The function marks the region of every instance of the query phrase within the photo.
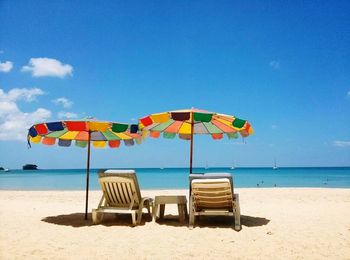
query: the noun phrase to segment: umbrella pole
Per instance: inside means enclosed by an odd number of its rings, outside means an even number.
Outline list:
[[[193,113],[191,113],[191,133],[190,148],[190,174],[192,174],[192,170],[193,154],[193,136],[194,124]]]
[[[88,204],[88,199],[89,185],[89,181],[90,163],[90,145],[91,133],[89,130],[88,135],[88,147],[87,160],[87,164],[86,181],[86,197],[85,214],[85,220],[87,220]]]

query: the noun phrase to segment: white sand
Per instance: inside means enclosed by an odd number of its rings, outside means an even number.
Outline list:
[[[92,226],[90,221],[83,221],[85,196],[83,191],[0,191],[0,259],[185,259],[189,258],[212,259],[285,259],[350,259],[350,189],[270,188],[235,189],[240,195],[242,218],[242,229],[239,233],[232,229],[229,217],[201,218],[199,226],[192,230],[180,225],[175,219],[154,223],[144,214],[142,226],[130,227],[131,222],[130,215],[117,217],[113,215],[108,216],[101,225]],[[153,196],[161,194],[187,194],[187,190],[167,191],[149,191],[143,190],[142,196]],[[97,206],[101,192],[93,190],[90,194],[90,209]],[[166,214],[176,214],[176,207],[166,207]]]

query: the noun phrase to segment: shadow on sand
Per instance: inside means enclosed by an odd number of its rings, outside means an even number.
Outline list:
[[[73,213],[71,214],[65,215],[49,216],[42,219],[41,221],[53,224],[66,226],[79,227],[93,226],[91,212],[88,216],[87,220],[84,219],[85,213]],[[111,226],[128,226],[132,227],[131,214],[105,214],[102,222],[98,225]],[[152,217],[148,214],[144,212],[140,225],[145,225],[146,222],[152,222]]]
[[[42,221],[52,224],[67,226],[77,227],[81,227],[92,226],[91,214],[88,214],[88,220],[84,220],[84,213],[74,213],[66,215],[49,216],[42,219]],[[223,228],[232,228],[233,224],[232,217],[222,216],[202,216],[196,219],[196,227]],[[127,226],[132,227],[131,220],[131,216],[128,214],[105,214],[103,220],[99,225],[108,226]],[[271,220],[265,218],[242,215],[241,218],[241,222],[242,226],[251,227],[255,227],[267,225]],[[171,215],[167,215],[162,219],[157,221],[158,224],[179,227],[184,226],[188,226],[188,220],[184,223],[180,223],[178,220],[178,216]],[[148,214],[143,212],[142,220],[140,226],[145,225],[146,222],[152,222],[152,217]]]
[[[195,224],[196,227],[219,228],[233,228],[233,218],[226,216],[197,216]],[[259,217],[255,217],[243,215],[241,215],[241,225],[248,227],[255,227],[267,225],[271,221],[268,219]],[[164,219],[158,220],[157,219],[157,223],[161,225],[178,226],[188,226],[188,220],[183,224],[179,222],[177,216],[170,215],[166,215]]]

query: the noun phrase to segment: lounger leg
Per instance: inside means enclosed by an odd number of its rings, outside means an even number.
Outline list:
[[[190,197],[189,208],[189,228],[192,229],[193,229],[195,220],[194,212],[193,207],[192,197]]]
[[[146,201],[147,204],[146,205],[149,215],[152,216],[151,214],[151,210],[150,207],[151,209],[150,202],[150,201]]]
[[[141,222],[142,217],[142,213],[143,205],[140,205],[139,208],[137,215],[137,224],[139,225]]]
[[[159,205],[158,204],[154,204],[153,207],[152,212],[153,218],[153,222],[155,222],[157,218]]]
[[[96,217],[97,213],[95,209],[92,209],[92,218],[93,224],[98,224],[96,223],[97,221],[97,215]]]
[[[92,212],[92,218],[93,224],[97,224],[101,223],[101,222],[103,218],[103,213],[98,211],[99,210],[93,209]]]
[[[240,215],[240,211],[239,198],[239,194],[234,194],[235,198],[235,201],[233,203],[234,214],[235,220],[235,230],[237,231],[241,230]]]
[[[131,214],[132,218],[132,225],[135,226],[136,226],[136,212],[134,211],[133,210]]]

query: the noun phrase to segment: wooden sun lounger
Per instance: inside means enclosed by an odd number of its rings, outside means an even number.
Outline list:
[[[98,224],[102,221],[104,213],[127,213],[132,215],[132,223],[134,226],[141,223],[142,213],[143,208],[147,208],[149,214],[151,214],[150,208],[153,200],[147,197],[141,197],[141,195],[135,171],[131,170],[109,170],[99,173],[99,181],[103,194],[97,209],[92,209],[92,219],[94,224]]]
[[[205,175],[197,179],[192,176],[190,179],[191,181],[190,203],[189,210],[190,212],[189,227],[193,229],[195,222],[195,217],[203,215],[219,215],[234,216],[234,223],[235,230],[241,230],[240,218],[239,195],[233,193],[232,179],[226,178],[213,178],[213,176],[209,176],[212,178],[205,179]]]

